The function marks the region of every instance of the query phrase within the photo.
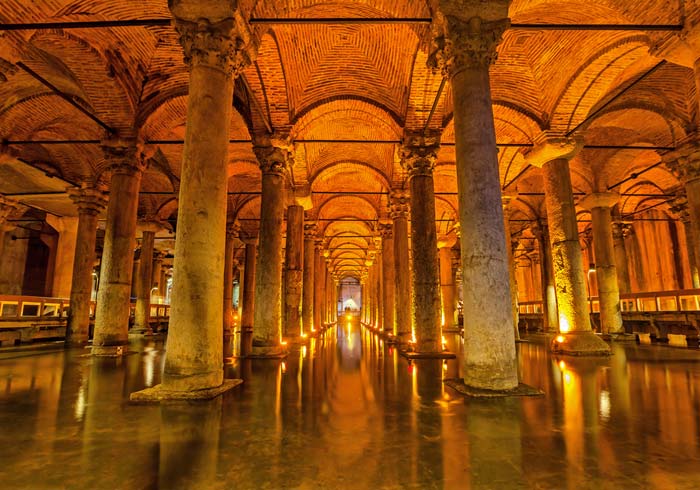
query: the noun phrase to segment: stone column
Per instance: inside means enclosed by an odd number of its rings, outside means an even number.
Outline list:
[[[255,296],[255,275],[257,252],[257,239],[247,239],[245,242],[245,261],[243,287],[243,296],[241,322],[241,356],[246,356],[252,354],[252,339],[254,320]]]
[[[591,212],[593,233],[593,241],[600,310],[600,316],[602,333],[616,335],[625,334],[621,315],[620,298],[613,240],[612,213],[611,209],[619,200],[619,194],[607,192],[605,193],[593,193],[586,196],[579,204]]]
[[[154,250],[154,257],[152,269],[152,278],[151,282],[156,289],[158,296],[162,297],[163,295],[162,291],[163,287],[163,275],[162,266],[164,254],[158,250]]]
[[[224,262],[223,287],[223,339],[225,350],[231,344],[230,340],[233,336],[233,287],[235,256],[235,250],[240,230],[239,224],[235,221],[226,229],[226,236]]]
[[[581,248],[578,235],[578,228],[569,168],[569,159],[573,157],[581,146],[581,141],[543,133],[535,139],[536,146],[526,156],[528,163],[541,168],[544,182],[545,199],[553,261],[559,319],[559,333],[552,347],[558,352],[582,355],[610,355],[610,347],[592,332],[588,307]]]
[[[253,339],[253,354],[257,356],[276,357],[283,355],[285,347],[281,344],[282,330],[281,303],[282,271],[282,239],[285,199],[285,179],[289,155],[283,147],[268,145],[254,147],[262,172],[262,186],[259,246],[256,270],[256,280],[255,309]]]
[[[323,262],[322,257],[322,249],[323,243],[322,239],[318,238],[314,242],[314,297],[313,318],[314,328],[312,331],[321,329],[322,325],[322,296],[323,286],[322,279],[323,275],[322,266]]]
[[[182,0],[170,3],[189,71],[189,91],[185,139],[181,177],[173,271],[172,301],[161,394],[166,398],[185,392],[192,398],[211,398],[234,385],[223,376],[223,297],[228,193],[228,147],[234,80],[251,61],[250,34],[239,10],[232,11],[230,2],[222,0],[204,3]]]
[[[452,263],[452,248],[456,243],[456,236],[452,235],[441,236],[437,243],[439,254],[440,278],[440,287],[442,303],[442,309],[443,331],[454,331],[455,327],[455,286],[453,278]]]
[[[92,276],[95,259],[96,234],[99,214],[105,209],[107,202],[105,194],[99,190],[85,186],[68,190],[69,196],[78,208],[78,225],[70,295],[70,310],[66,332],[66,345],[79,345],[88,343],[90,304],[93,280]]]
[[[301,312],[303,288],[304,246],[304,207],[295,203],[287,207],[287,223],[285,265],[286,271],[285,290],[285,337],[292,341],[298,341],[302,332]]]
[[[434,183],[432,174],[439,148],[439,134],[420,134],[406,133],[401,151],[402,164],[407,171],[410,188],[412,266],[413,272],[413,309],[416,343],[415,348],[418,353],[441,353],[441,320],[437,236],[435,221]]]
[[[513,255],[513,246],[510,217],[511,213],[511,203],[515,196],[510,194],[509,196],[502,196],[502,203],[504,219],[504,229],[506,241],[506,247],[509,275],[509,279],[511,306],[513,321],[515,339],[519,340],[520,338],[518,326],[519,322],[518,291],[516,273],[516,264]]]
[[[683,225],[685,236],[685,243],[688,256],[691,284],[691,288],[700,288],[700,275],[698,270],[697,261],[695,254],[694,239],[693,230],[690,217],[687,198],[682,194],[674,198],[670,209],[676,215]],[[629,225],[626,225],[628,229],[620,228],[625,225],[614,223],[618,225],[618,230],[613,231],[619,234],[623,234],[623,239],[629,231]],[[627,281],[628,289],[624,292],[629,292],[629,275],[625,265],[625,271],[628,275]],[[618,251],[618,244],[616,241],[616,254]],[[624,251],[624,240],[622,246]]]
[[[144,168],[142,155],[138,154],[135,145],[122,141],[110,141],[103,144],[109,172],[111,170],[110,192],[100,273],[99,287],[96,307],[92,354],[99,356],[119,356],[127,353],[131,287],[139,191],[142,174]]]
[[[0,257],[3,257],[4,247],[6,232],[14,229],[14,226],[8,222],[8,219],[13,212],[17,209],[17,204],[15,201],[0,195]]]
[[[155,233],[163,227],[160,223],[149,221],[139,222],[138,227],[142,232],[140,263],[138,272],[139,278],[135,311],[134,325],[129,333],[133,335],[148,335],[153,333],[150,326],[150,302],[152,285],[153,269],[153,261]]]
[[[549,233],[549,228],[545,222],[539,220],[533,227],[533,233],[537,239],[539,246],[538,252],[540,269],[540,281],[543,306],[543,321],[545,333],[559,333],[559,318],[557,305],[556,288],[554,277],[554,272],[552,262],[552,254]]]
[[[303,262],[302,311],[302,316],[303,332],[307,334],[314,331],[314,296],[315,248],[314,242],[317,231],[317,225],[313,223],[304,224],[304,253]]]
[[[77,236],[78,218],[65,216],[60,218],[47,213],[46,220],[47,224],[54,228],[59,234],[55,255],[53,278],[51,290],[51,296],[59,298],[69,298]]]
[[[464,327],[463,370],[465,384],[479,389],[508,390],[518,387],[518,381],[506,245],[504,233],[496,142],[490,91],[489,68],[496,58],[496,47],[508,23],[508,1],[501,0],[488,2],[455,0],[441,0],[434,30],[436,50],[430,56],[429,63],[439,66],[451,82],[454,118],[458,194],[461,232],[461,252],[463,283]]]
[[[631,291],[628,259],[626,250],[625,239],[629,234],[631,228],[630,224],[619,221],[615,221],[612,225],[613,242],[616,268],[619,290],[621,294],[630,293]],[[692,242],[692,238],[688,236],[689,227],[685,227],[687,240],[689,259],[693,251]]]
[[[391,217],[393,221],[394,241],[395,285],[395,327],[393,333],[400,344],[404,344],[411,340],[411,311],[410,306],[411,302],[410,285],[410,276],[408,267],[409,259],[408,230],[408,222],[409,200],[408,195],[402,191],[395,191],[390,195]]]
[[[382,279],[383,283],[382,292],[382,300],[383,304],[382,315],[383,330],[385,334],[394,333],[395,305],[395,274],[394,245],[393,232],[391,223],[382,223],[379,228],[382,239]]]

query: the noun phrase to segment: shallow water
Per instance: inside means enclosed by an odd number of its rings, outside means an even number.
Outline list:
[[[614,345],[615,355],[609,359],[554,358],[536,341],[518,344],[521,380],[546,392],[542,398],[465,399],[443,386],[441,378],[459,376],[458,361],[424,360],[410,364],[376,337],[352,323],[329,330],[323,337],[293,351],[285,361],[245,361],[227,367],[227,377],[242,377],[246,383],[214,401],[156,406],[130,405],[129,393],[159,383],[163,362],[163,343],[149,341],[133,344],[136,352],[121,359],[92,359],[82,349],[51,351],[7,351],[0,353],[0,488],[211,489],[383,489],[560,488],[565,489],[700,488],[700,352],[661,346]],[[449,348],[459,349],[459,338],[447,338]]]

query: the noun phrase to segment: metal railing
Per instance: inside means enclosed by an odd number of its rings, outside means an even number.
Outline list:
[[[677,312],[700,311],[700,289],[686,289],[655,292],[648,292],[628,293],[620,295],[621,307],[622,312]],[[519,313],[524,314],[543,314],[543,301],[529,301],[519,303]],[[588,297],[589,311],[597,314],[600,310],[599,297]]]

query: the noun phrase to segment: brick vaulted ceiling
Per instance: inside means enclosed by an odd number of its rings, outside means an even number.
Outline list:
[[[253,24],[259,45],[257,60],[236,84],[230,139],[240,141],[230,144],[230,220],[239,219],[246,233],[255,234],[259,209],[260,174],[249,142],[252,132],[269,128],[290,134],[295,143],[294,185],[311,188],[313,208],[308,212],[337,251],[335,264],[361,264],[371,243],[379,221],[388,217],[388,189],[406,186],[396,150],[404,131],[430,127],[442,130],[443,144],[435,174],[438,233],[452,232],[457,206],[452,102],[449,87],[442,91],[431,120],[427,121],[443,80],[425,66],[430,46],[430,26],[424,23],[374,24],[307,24],[301,25]],[[693,71],[668,62],[618,97],[619,93],[660,61],[652,49],[666,33],[630,30],[543,30],[514,28],[507,31],[499,48],[499,59],[490,71],[498,143],[530,144],[544,128],[564,133],[578,127],[587,145],[626,145],[671,147],[697,128],[698,115]],[[14,63],[20,61],[124,137],[163,142],[183,139],[186,120],[188,77],[174,28],[166,26],[4,31],[0,35],[0,137],[4,140],[100,140],[105,130]],[[680,24],[684,16],[679,0],[513,0],[509,13],[514,24]],[[166,0],[2,0],[0,24],[20,23],[170,18]],[[428,0],[303,0],[281,1],[247,0],[239,3],[250,18],[354,18],[358,17],[429,18],[431,11]],[[7,177],[28,164],[73,184],[101,178],[102,157],[98,144],[43,144],[4,145],[2,150],[16,160],[0,172],[0,193],[15,193],[20,178]],[[658,150],[584,149],[572,164],[572,176],[576,192],[600,191],[661,160]],[[159,143],[143,180],[140,213],[175,219],[182,145]],[[502,185],[521,193],[516,205],[523,216],[534,218],[543,214],[542,197],[526,195],[542,190],[538,169],[526,169],[523,147],[506,146],[498,153]],[[627,194],[667,193],[679,184],[661,165],[617,188]],[[628,196],[621,211],[630,213],[649,204],[648,198]],[[699,14],[693,2],[685,1],[686,23]],[[374,143],[322,143],[317,140],[370,140]],[[52,203],[34,197],[30,204],[49,209]]]

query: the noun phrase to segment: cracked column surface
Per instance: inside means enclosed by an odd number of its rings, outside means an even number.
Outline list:
[[[461,233],[461,252],[463,283],[464,336],[463,363],[464,383],[472,387],[491,390],[510,390],[518,386],[515,344],[500,185],[489,76],[489,67],[497,58],[496,48],[509,22],[507,18],[509,1],[501,0],[486,2],[475,0],[438,0],[434,19],[434,49],[429,58],[429,64],[441,70],[451,83],[452,97],[455,102],[454,119],[458,195]]]
[[[95,251],[98,217],[104,210],[107,204],[106,195],[100,190],[87,186],[69,190],[69,196],[78,208],[78,224],[75,256],[73,267],[70,301],[70,312],[66,332],[66,344],[71,345],[87,344],[89,335],[90,305],[93,280],[92,276],[96,255]]]
[[[526,156],[528,163],[541,168],[544,182],[545,198],[559,318],[559,335],[552,346],[556,351],[576,355],[610,355],[610,347],[592,331],[585,284],[582,254],[578,234],[578,228],[569,168],[569,161],[581,147],[581,141],[577,139],[562,137],[544,132],[535,139],[535,146]]]

